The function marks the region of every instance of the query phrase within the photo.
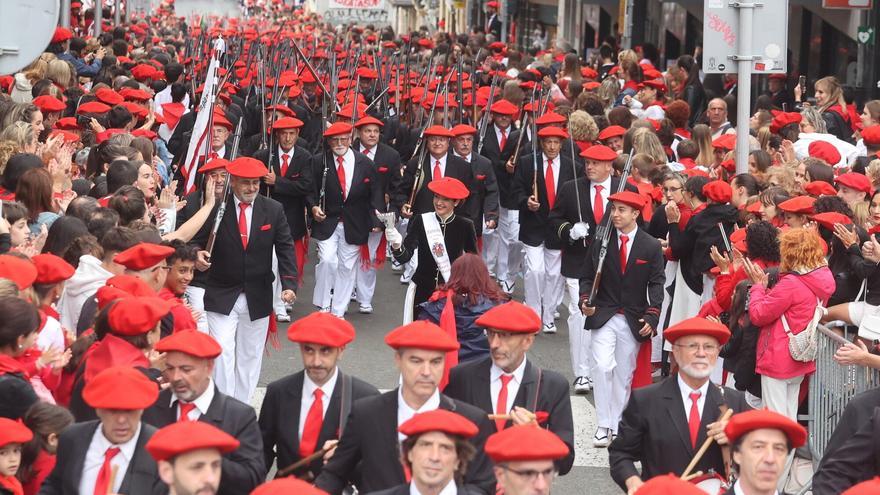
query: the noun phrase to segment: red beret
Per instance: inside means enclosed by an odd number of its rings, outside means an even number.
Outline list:
[[[53,127],[57,129],[66,130],[78,130],[79,128],[75,117],[64,117],[56,121]]]
[[[43,113],[47,113],[60,112],[66,109],[66,105],[62,101],[51,95],[43,95],[33,99],[33,104],[37,106]]]
[[[747,253],[747,248],[746,241],[747,229],[743,228],[733,231],[728,238],[733,246],[742,253]]]
[[[487,311],[476,320],[476,325],[480,327],[489,328],[506,332],[517,333],[536,333],[541,329],[542,323],[540,318],[532,308],[516,301],[510,301],[503,304],[495,306]]]
[[[637,210],[641,210],[645,205],[645,201],[644,197],[637,193],[630,191],[623,191],[610,195],[607,200],[610,201],[621,203],[631,207]]]
[[[518,109],[514,104],[507,100],[502,99],[492,104],[490,108],[490,112],[505,115],[513,115],[517,113]]]
[[[486,3],[486,6],[490,8],[499,8],[499,3],[496,1],[493,0]]]
[[[323,136],[325,137],[329,137],[341,135],[350,135],[353,127],[349,124],[344,122],[335,122],[324,131]]]
[[[328,495],[326,491],[321,490],[306,482],[295,478],[288,477],[286,478],[278,478],[258,486],[249,495],[287,495],[291,494],[304,495]]]
[[[720,180],[715,180],[704,185],[703,190],[703,194],[709,199],[717,203],[727,203],[731,200],[732,194],[732,188],[727,182]]]
[[[462,135],[476,134],[479,130],[474,127],[466,124],[459,124],[452,128],[451,131],[454,137],[464,136]]]
[[[155,349],[160,352],[167,352],[174,351],[184,353],[198,358],[207,359],[213,359],[217,357],[222,353],[222,349],[218,342],[212,337],[206,333],[193,329],[177,331],[170,335],[158,341],[155,346]]]
[[[813,181],[804,185],[804,188],[807,193],[814,196],[829,195],[833,196],[837,194],[836,189],[832,185],[827,182],[823,181]]]
[[[770,127],[771,133],[777,133],[784,127],[791,124],[799,124],[802,120],[802,115],[797,112],[781,112],[773,117]]]
[[[144,90],[132,88],[123,88],[118,92],[121,96],[127,100],[131,100],[145,102],[151,99],[152,96]]]
[[[387,334],[384,339],[387,345],[395,349],[411,348],[446,352],[457,351],[460,347],[459,343],[436,324],[423,320],[419,320],[402,326],[398,327]]]
[[[294,111],[288,107],[283,105],[274,105],[266,107],[266,112],[272,111],[276,111],[274,112],[280,113],[288,117],[293,117],[296,115]]]
[[[169,460],[181,454],[197,450],[208,449],[216,449],[221,454],[229,453],[237,449],[240,444],[238,440],[217,427],[202,421],[179,421],[170,424],[158,430],[145,445],[146,449],[156,461]]]
[[[698,168],[691,168],[680,172],[688,177],[693,177],[697,176],[704,177],[709,177],[708,173]]]
[[[31,261],[11,255],[0,255],[0,278],[4,278],[10,280],[15,283],[20,291],[32,286],[37,277],[38,273],[37,269]]]
[[[875,125],[873,126],[867,127],[861,131],[861,135],[863,142],[866,146],[876,146],[880,145],[880,125]]]
[[[635,493],[637,495],[667,495],[671,494],[680,495],[705,495],[706,492],[702,490],[693,484],[682,480],[673,474],[669,474],[652,478],[638,488]]]
[[[148,269],[157,265],[176,251],[172,247],[149,243],[140,243],[115,255],[113,261],[133,271],[139,271]]]
[[[643,82],[643,85],[660,91],[665,93],[667,90],[665,83],[661,80],[648,80]]]
[[[780,80],[785,81],[787,78],[787,74],[783,73],[774,73],[769,75],[769,80]]]
[[[202,167],[198,169],[198,172],[202,173],[218,169],[225,169],[232,163],[225,159],[219,158],[215,158],[205,163]]]
[[[693,317],[682,321],[668,328],[663,331],[663,337],[669,342],[674,344],[676,340],[682,337],[692,335],[704,335],[714,337],[718,340],[721,345],[727,342],[730,337],[730,331],[725,325],[699,317]]]
[[[428,189],[435,194],[452,200],[463,200],[469,196],[469,191],[465,185],[460,180],[450,177],[443,177],[431,181],[428,185]]]
[[[128,297],[119,299],[110,309],[108,315],[108,322],[113,334],[126,336],[133,336],[145,334],[155,329],[160,320],[171,310],[171,303],[158,297]]]
[[[158,135],[157,133],[149,129],[136,129],[131,131],[131,135],[135,137],[142,137],[146,138],[150,140],[154,140]],[[159,118],[161,116],[157,115],[155,117]]]
[[[873,187],[869,178],[863,174],[851,172],[849,173],[843,174],[835,178],[835,182],[839,184],[855,190],[864,192],[869,194],[873,191]]]
[[[130,295],[138,297],[151,297],[156,296],[156,292],[144,281],[137,276],[124,274],[122,275],[117,275],[110,278],[105,282],[105,286],[112,287],[123,291]]]
[[[61,43],[68,40],[72,38],[73,36],[72,32],[68,29],[61,26],[56,27],[53,35],[51,39],[51,43]]]
[[[343,319],[327,313],[315,312],[292,323],[288,328],[287,336],[292,342],[303,343],[308,343],[332,347],[342,347],[353,341],[355,337],[355,328],[348,322]]]
[[[810,157],[818,158],[823,160],[830,165],[835,165],[839,163],[841,159],[841,156],[839,152],[832,144],[825,141],[813,141],[808,147],[808,152]]]
[[[137,80],[142,81],[142,80],[155,78],[158,74],[158,70],[154,66],[147,64],[139,64],[132,68],[131,71],[132,76]]]
[[[601,141],[614,137],[619,137],[625,135],[626,129],[621,126],[617,125],[612,125],[603,129],[598,135],[597,139]]]
[[[614,150],[604,145],[593,145],[580,153],[581,156],[589,160],[604,162],[610,162],[616,159],[618,155]]]
[[[840,224],[849,225],[853,223],[849,217],[839,212],[825,212],[822,213],[811,215],[811,219],[815,221],[820,225],[828,230],[833,231],[835,224]]]
[[[272,130],[298,129],[304,126],[303,122],[297,118],[293,117],[284,117],[276,120],[272,125]]]
[[[736,414],[731,417],[724,431],[730,443],[734,443],[737,439],[754,430],[761,429],[774,429],[781,430],[788,438],[792,448],[802,447],[806,443],[807,431],[803,426],[785,416],[769,410],[752,410]]]
[[[86,383],[82,393],[84,401],[91,407],[95,409],[137,410],[146,409],[154,403],[158,397],[159,391],[157,384],[149,379],[146,375],[133,367],[125,366],[114,366],[101,371]]]
[[[110,107],[107,105],[98,101],[92,101],[80,105],[77,110],[77,114],[102,114],[106,113],[110,111]]]
[[[785,212],[800,214],[813,214],[813,205],[816,199],[809,196],[798,196],[782,202],[777,207]]]
[[[128,297],[132,295],[125,291],[112,286],[104,285],[106,286],[99,287],[96,292],[95,297],[99,311],[104,309],[108,304],[116,300]]]
[[[124,102],[124,98],[119,94],[115,91],[109,88],[100,88],[94,93],[97,99],[101,102],[111,106],[118,105]]]
[[[467,438],[473,437],[479,432],[479,428],[471,421],[460,414],[442,409],[437,409],[422,413],[416,414],[397,428],[399,432],[409,437],[429,432],[438,431],[451,435]]]
[[[230,131],[234,131],[234,125],[220,112],[215,112],[213,118],[212,126],[217,126],[224,127]]]
[[[231,175],[242,178],[254,179],[263,177],[268,174],[268,170],[263,163],[256,159],[248,157],[239,157],[232,161],[227,167],[227,172]]]
[[[58,129],[54,129],[49,135],[51,137],[61,136],[65,143],[76,143],[81,139],[79,135],[73,132]]]
[[[599,74],[596,70],[592,68],[587,66],[583,66],[582,68],[581,66],[581,73],[582,77],[590,79],[594,79],[598,78]]]
[[[355,75],[360,77],[362,79],[370,80],[379,78],[376,70],[363,67],[359,67],[356,71]]]
[[[33,437],[32,431],[22,423],[8,418],[0,418],[0,448],[10,444],[22,444],[30,441]]]
[[[553,460],[567,456],[570,449],[557,435],[550,431],[530,424],[509,427],[490,436],[486,441],[484,451],[495,463],[499,463],[511,461]]]
[[[559,114],[554,112],[546,112],[535,120],[536,125],[562,124],[566,123],[566,118]]]
[[[538,131],[538,137],[543,138],[556,137],[564,140],[569,138],[568,133],[563,129],[559,127],[555,126],[549,126],[545,127]]]
[[[438,125],[433,125],[424,130],[424,136],[434,136],[452,138],[454,136],[450,130],[442,126]]]
[[[56,284],[71,278],[76,269],[63,259],[50,253],[36,255],[32,257],[32,261],[37,270],[37,277],[34,283],[43,284]]]
[[[718,148],[726,150],[733,150],[736,145],[736,134],[724,134],[723,135],[713,140],[712,143],[713,148]]]
[[[359,128],[366,125],[376,125],[380,127],[384,127],[384,123],[378,119],[372,116],[368,115],[358,120],[355,124],[355,127]]]
[[[842,493],[842,495],[874,495],[880,492],[880,477],[874,477],[874,478],[857,484],[851,487]]]

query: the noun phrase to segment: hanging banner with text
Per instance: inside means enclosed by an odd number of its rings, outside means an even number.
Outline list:
[[[366,24],[372,24],[381,27],[390,23],[389,13],[386,0],[327,0],[326,4],[327,6],[323,15],[326,21],[335,24],[341,24],[354,23],[363,25]]]

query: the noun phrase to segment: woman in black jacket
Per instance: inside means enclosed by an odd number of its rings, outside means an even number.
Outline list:
[[[691,112],[689,120],[689,127],[693,127],[705,111],[707,106],[707,99],[706,94],[699,76],[700,67],[695,58],[690,55],[682,55],[677,60],[676,65],[681,72],[687,75],[686,79],[682,83],[677,99],[684,100],[690,106]]]
[[[22,299],[12,296],[1,296],[0,301],[0,313],[3,317],[0,321],[0,417],[15,419],[21,418],[30,406],[39,401],[28,379],[27,373],[22,365],[16,358],[34,345],[40,325],[40,317],[36,308]]]

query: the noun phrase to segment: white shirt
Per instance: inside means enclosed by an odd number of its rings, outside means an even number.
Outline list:
[[[522,381],[527,358],[524,355],[523,362],[512,372],[513,378],[507,383],[507,400],[506,409],[508,412],[513,408],[513,404]],[[501,375],[509,374],[493,363],[490,368],[490,392],[493,411],[498,411],[498,398],[501,388]]]
[[[93,493],[99,472],[104,462],[105,454],[110,447],[117,447],[121,450],[111,459],[111,466],[117,466],[117,475],[111,488],[111,493],[118,493],[125,474],[135,452],[135,448],[143,424],[138,423],[137,430],[129,441],[120,445],[114,445],[103,435],[101,424],[99,423],[89,445],[84,461],[82,475],[79,486],[79,493],[86,494]]]
[[[322,403],[323,409],[322,414],[322,418],[326,415],[329,405],[331,395],[332,396],[338,376],[338,368],[335,368],[331,377],[323,386],[319,386],[310,379],[307,373],[304,373],[303,389],[301,399],[301,404],[298,429],[298,433],[300,440],[303,431],[308,413],[314,402],[314,391],[320,388],[323,394],[322,399]]]
[[[501,128],[496,125],[493,125],[496,135],[497,141],[499,145],[499,148],[501,148],[502,139]],[[504,130],[505,134],[505,139],[509,139],[512,130],[512,126],[509,126]]]
[[[365,151],[368,149],[367,148],[362,142],[360,145],[360,152],[372,160],[375,160],[376,154],[376,150],[378,146],[378,142],[376,145],[369,147],[369,152]]]
[[[214,387],[214,382],[210,378],[208,386],[204,393],[191,402],[195,405],[195,408],[189,412],[187,416],[189,420],[198,420],[201,415],[206,414],[214,397],[215,392]],[[180,419],[180,409],[179,405],[181,401],[172,391],[172,395],[170,404],[177,407],[177,418]]]
[[[690,393],[698,391],[702,394],[697,401],[697,405],[700,417],[702,418],[707,393],[710,381],[708,380],[697,390],[693,390],[685,383],[680,374],[677,375],[678,384],[683,401],[686,419],[689,418],[692,402],[690,397]]]
[[[248,234],[251,230],[253,209],[254,204],[250,204],[249,208],[246,208],[245,213]],[[233,195],[234,199],[235,209],[235,220],[237,223],[241,212],[241,206],[242,202],[237,197]]]
[[[212,153],[216,153],[218,158],[225,158],[226,152],[225,144],[223,147],[222,147],[218,150],[212,150],[208,152],[208,160],[210,160],[212,155]]]
[[[554,178],[553,190],[558,192],[558,186],[560,170],[560,161],[558,156],[550,162],[553,172],[553,180]],[[549,158],[544,154],[542,152],[542,159],[544,176],[546,179]]]
[[[440,163],[440,168],[442,177],[446,177],[446,164],[448,153],[439,158],[436,158],[430,155],[429,156],[429,162],[428,164],[432,179],[433,180],[437,178],[433,177],[435,164],[439,161]]]
[[[66,343],[63,329],[59,321],[53,317],[47,315],[45,326],[39,333],[37,337],[36,344],[39,349],[44,352],[51,348],[54,348],[60,351],[66,348]]]
[[[344,196],[347,199],[352,184],[355,160],[353,149],[349,148],[342,157],[343,159],[343,168],[345,173]],[[336,171],[339,164],[337,155],[333,155],[333,170]]]
[[[626,251],[627,263],[631,253],[635,237],[638,229],[636,226],[631,232],[624,232],[618,229],[617,228],[618,242],[618,249],[620,249],[621,241],[620,235],[625,235],[628,237],[626,247]]]
[[[292,163],[294,154],[295,146],[291,147],[291,149],[285,152],[279,145],[277,155],[278,156],[279,170],[282,167],[284,162],[283,158],[286,154],[288,161],[288,168]]]
[[[595,197],[598,189],[594,186],[602,186],[601,194],[603,206],[603,214],[608,208],[608,198],[610,194],[611,184],[611,176],[609,175],[603,182],[599,183],[591,183],[590,188],[590,203],[591,209],[595,202]]]
[[[439,495],[457,495],[457,487],[453,478],[448,483],[439,493]],[[416,486],[415,482],[411,482],[409,491],[410,495],[423,495]]]
[[[737,480],[734,485],[733,490],[734,495],[746,495],[745,491],[743,489],[739,480]],[[778,489],[777,491],[774,491],[774,495],[779,495]]]
[[[166,88],[154,95],[153,102],[154,112],[159,115],[164,115],[162,105],[168,103],[172,103],[173,100],[171,94],[171,83]],[[189,95],[186,94],[181,102],[187,110],[189,107]]]
[[[472,153],[467,154],[469,155],[461,155],[457,153],[455,153],[455,156],[457,156],[461,158],[469,163],[471,162],[472,154]]]
[[[439,389],[436,389],[432,395],[421,407],[416,410],[412,409],[405,401],[400,388],[398,388],[398,399],[397,424],[400,425],[412,418],[416,414],[430,411],[438,409],[440,404],[440,396]],[[403,441],[407,436],[398,432],[398,437],[399,441]]]

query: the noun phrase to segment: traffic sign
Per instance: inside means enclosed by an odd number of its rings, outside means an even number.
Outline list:
[[[831,9],[871,9],[873,6],[873,0],[823,0],[823,7]]]
[[[756,74],[785,73],[787,68],[788,8],[788,0],[746,0],[742,2],[723,0],[704,0],[703,52],[703,73],[737,73],[737,56],[752,57],[751,71]],[[739,53],[739,9],[734,5],[751,2],[755,5],[753,19],[752,53]]]

